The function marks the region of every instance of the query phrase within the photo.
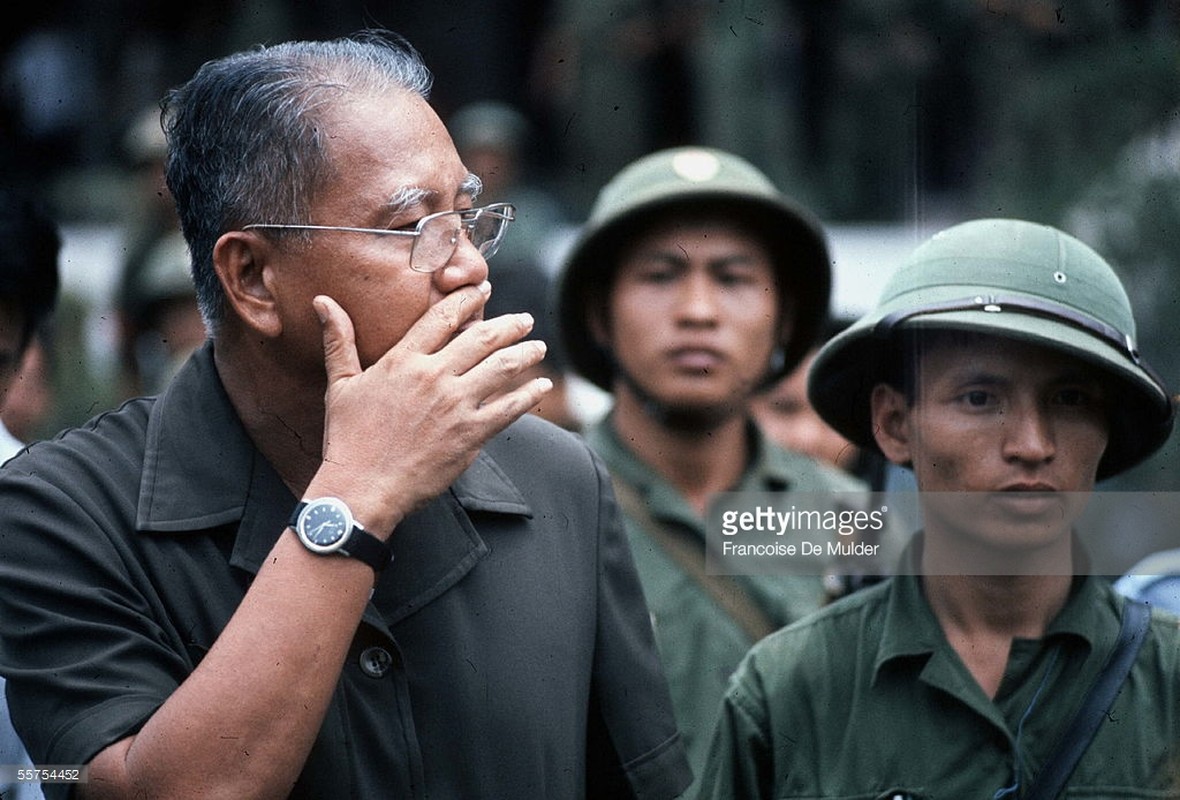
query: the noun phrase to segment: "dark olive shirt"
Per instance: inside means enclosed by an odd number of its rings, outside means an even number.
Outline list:
[[[919,576],[904,575],[856,593],[765,639],[750,652],[731,682],[705,771],[701,798],[914,798],[1019,800],[1048,758],[1116,644],[1123,601],[1103,578],[1077,577],[1069,599],[1040,640],[1015,640],[996,698],[987,697],[947,641],[922,592]],[[1070,780],[1064,796],[1082,798],[1180,798],[1180,631],[1177,618],[1157,612],[1127,681]]]
[[[304,798],[496,798],[673,797],[689,780],[641,593],[605,473],[578,438],[528,417],[494,439],[448,491],[400,525],[391,540],[396,560],[381,576],[358,630],[325,719],[292,796]],[[196,354],[159,399],[137,399],[12,461],[0,473],[0,669],[7,676],[13,721],[38,764],[83,764],[109,744],[136,732],[197,666],[238,606],[260,565],[284,529],[296,500],[248,438],[221,387],[208,346]],[[298,606],[274,613],[299,614]]]

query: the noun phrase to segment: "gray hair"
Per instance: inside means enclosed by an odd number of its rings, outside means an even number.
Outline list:
[[[433,78],[416,50],[401,37],[386,31],[366,31],[351,37],[328,41],[301,41],[261,47],[205,63],[190,81],[168,93],[162,104],[164,125],[168,140],[167,180],[191,254],[193,277],[200,311],[208,329],[214,333],[226,312],[225,296],[212,264],[213,247],[222,233],[245,224],[273,219],[299,221],[307,218],[315,193],[332,171],[326,155],[325,116],[346,93],[377,94],[398,88],[427,98]]]

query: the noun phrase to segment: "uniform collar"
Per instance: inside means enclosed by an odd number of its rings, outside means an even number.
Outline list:
[[[667,485],[666,481],[641,459],[635,451],[620,439],[613,423],[613,411],[586,431],[586,438],[593,450],[600,455],[613,474],[645,493],[658,485]],[[771,443],[752,421],[747,420],[746,429],[751,448],[751,458],[735,490],[754,491],[783,491],[791,486],[794,464],[791,455]]]
[[[927,657],[950,646],[924,594],[916,565],[920,562],[923,533],[918,532],[914,536],[901,556],[903,567],[891,581],[883,618],[883,632],[874,665],[874,681],[885,666],[895,660],[913,657]],[[1080,575],[1074,578],[1066,604],[1048,625],[1044,639],[1063,637],[1078,640],[1093,651],[1104,652],[1113,646],[1118,633],[1118,621],[1112,612],[1100,579],[1091,575]],[[1076,536],[1073,544],[1084,566],[1077,571],[1084,572],[1089,559]]]
[[[587,430],[586,438],[592,449],[601,457],[615,481],[621,481],[634,489],[653,517],[675,523],[704,537],[704,522],[678,489],[641,459],[639,455],[620,438],[614,426],[612,412]],[[790,485],[786,463],[770,452],[776,450],[753,423],[748,423],[747,430],[751,445],[751,458],[735,490],[754,491],[783,491]]]

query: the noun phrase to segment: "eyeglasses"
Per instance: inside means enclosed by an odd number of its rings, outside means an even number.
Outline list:
[[[500,246],[509,223],[515,219],[515,207],[508,203],[495,203],[480,208],[438,212],[422,217],[417,223],[414,230],[405,230],[299,224],[256,223],[243,226],[242,230],[261,229],[321,231],[338,231],[371,234],[379,236],[414,236],[410,256],[410,269],[423,273],[438,271],[448,263],[456,250],[461,235],[465,235],[484,258],[491,258]]]

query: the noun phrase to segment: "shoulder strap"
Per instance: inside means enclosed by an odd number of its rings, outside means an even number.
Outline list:
[[[637,491],[622,480],[615,478],[612,482],[621,508],[652,537],[675,563],[699,584],[715,603],[740,626],[752,642],[757,642],[778,628],[750,596],[745,586],[731,576],[708,574],[705,570],[705,542],[672,529],[670,525],[655,518]]]
[[[1145,603],[1128,599],[1124,603],[1121,629],[1117,643],[1107,663],[1095,681],[1086,699],[1047,762],[1025,796],[1025,800],[1054,800],[1061,791],[1095,735],[1126,678],[1146,636],[1150,620],[1150,607]]]

